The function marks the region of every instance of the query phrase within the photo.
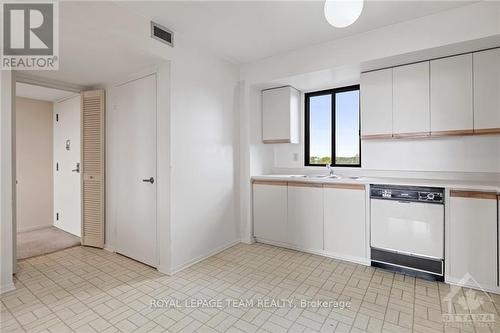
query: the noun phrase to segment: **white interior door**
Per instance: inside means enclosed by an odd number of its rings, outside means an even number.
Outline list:
[[[80,94],[68,99],[54,103],[54,114],[53,118],[54,124],[53,136],[54,172],[54,226],[80,237],[81,233],[81,187],[79,167],[81,157],[80,153],[81,149],[80,142]]]
[[[114,94],[116,102],[114,111],[118,114],[117,134],[119,169],[111,171],[116,173],[116,178],[121,187],[117,203],[117,219],[116,242],[117,252],[152,266],[156,267],[158,263],[156,247],[156,131],[156,74],[120,85],[115,88]]]

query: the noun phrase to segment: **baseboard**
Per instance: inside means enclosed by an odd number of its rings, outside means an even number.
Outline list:
[[[19,229],[18,228],[17,233],[19,233],[33,231],[48,228],[54,226],[51,224],[47,225],[39,226],[30,227]]]
[[[173,268],[169,270],[161,270],[166,273],[165,274],[169,275],[173,275],[195,264],[221,252],[237,244],[241,243],[241,239],[237,239],[217,248],[213,250],[208,253],[193,259],[185,263]]]
[[[285,248],[294,250],[308,253],[326,257],[362,265],[369,266],[371,265],[370,259],[361,257],[350,256],[336,253],[329,252],[324,250],[318,250],[302,248],[290,245],[291,244],[272,241],[260,238],[256,238],[257,242],[266,244]]]
[[[56,225],[58,224],[54,223],[54,227],[55,227],[61,230],[73,235],[77,237],[81,237],[81,235],[74,233],[66,228],[65,228],[60,225]]]
[[[13,282],[0,286],[0,294],[6,293],[11,291],[16,290],[16,288]]]
[[[241,243],[247,244],[251,245],[249,244],[254,244],[256,241],[254,237],[246,237],[241,239]]]
[[[496,286],[489,286],[479,285],[475,283],[464,283],[460,280],[451,278],[447,277],[449,278],[445,278],[445,283],[449,283],[448,284],[466,288],[489,292],[496,294],[500,294],[500,287]]]
[[[109,252],[115,253],[116,251],[116,250],[113,246],[106,244],[104,244],[104,250],[105,250]]]
[[[168,276],[172,276],[172,274],[167,267],[164,267],[160,265],[157,267],[157,271]]]

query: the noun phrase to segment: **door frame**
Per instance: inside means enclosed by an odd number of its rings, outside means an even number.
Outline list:
[[[171,269],[171,228],[170,201],[171,193],[170,189],[171,179],[171,102],[171,60],[162,60],[152,68],[157,74],[157,153],[157,177],[159,181],[157,191],[157,220],[159,260],[158,271],[170,275],[174,273]],[[7,98],[1,105],[1,117],[6,119],[6,124],[1,128],[12,132],[5,136],[5,143],[2,139],[2,147],[6,147],[6,153],[2,157],[2,161],[9,167],[15,169],[15,150],[11,150],[15,142],[12,137],[15,133],[15,106],[15,82],[33,83],[47,87],[73,89],[79,93],[88,87],[75,85],[55,80],[50,80],[16,71],[2,73],[2,84],[7,83],[11,86],[5,87],[6,95],[10,97],[10,102]],[[2,213],[2,218],[8,219],[1,224],[8,223],[6,227],[2,227],[2,240],[6,240],[7,250],[5,254],[10,257],[11,263],[7,262],[2,267],[2,276],[11,276],[8,280],[2,281],[0,293],[15,289],[11,275],[17,272],[16,247],[16,219],[14,214],[16,207],[13,197],[15,198],[15,172],[7,170],[1,174],[1,180],[11,184],[11,189],[1,190],[1,206],[6,208]],[[112,250],[112,244],[108,244],[105,249]],[[107,214],[106,209],[106,221],[110,221]],[[107,98],[106,106],[110,105]],[[109,86],[103,85],[103,87],[109,88]]]
[[[106,137],[106,150],[111,151],[110,146],[113,141],[112,119],[114,98],[113,89],[117,86],[152,75],[156,74],[156,183],[156,252],[157,270],[164,274],[171,275],[171,233],[170,199],[171,169],[171,134],[170,121],[171,117],[170,110],[171,83],[170,78],[170,61],[164,61],[140,71],[119,78],[105,87],[107,92],[106,105]],[[115,207],[113,207],[114,202],[110,196],[113,186],[114,179],[112,169],[108,161],[112,159],[112,155],[106,155],[106,196],[106,209],[105,216],[106,240],[105,249],[116,253],[116,235],[117,227]]]
[[[60,81],[47,79],[28,74],[18,71],[12,71],[11,82],[12,82],[11,93],[11,146],[12,151],[11,155],[12,195],[12,249],[13,274],[17,273],[17,190],[16,181],[17,177],[16,168],[17,164],[16,143],[16,83],[22,83],[55,89],[63,90],[80,94],[85,88],[82,86],[72,84]]]
[[[138,73],[128,78],[126,78],[113,84],[110,90],[110,101],[113,105],[111,110],[115,111],[114,98],[114,93],[115,89],[127,84],[143,79],[154,76],[155,80],[156,90],[155,113],[156,123],[158,123],[158,75],[156,69],[152,68],[142,72]],[[154,219],[156,239],[155,237],[154,263],[154,268],[158,267],[160,262],[159,257],[159,248],[158,225],[158,152],[158,128],[156,128],[155,147],[156,145],[154,162],[156,171],[154,175],[156,185],[155,202],[155,217]],[[119,222],[117,216],[113,216],[112,221],[114,221],[114,225],[112,231],[112,235],[115,242],[113,247],[115,252],[119,253],[118,236],[118,226]],[[115,168],[110,167],[110,171]],[[110,175],[107,171],[106,174]]]

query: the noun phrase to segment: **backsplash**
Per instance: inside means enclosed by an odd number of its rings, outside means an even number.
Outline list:
[[[371,140],[362,142],[362,168],[363,174],[370,170],[377,171],[390,171],[447,173],[484,173],[493,174],[500,173],[500,135],[487,135],[483,136],[444,137],[431,139],[411,140]],[[290,169],[301,170],[312,169],[314,173],[315,167],[304,168],[303,163],[304,159],[303,144],[294,145],[289,144],[285,145],[274,145],[274,169]],[[338,172],[356,172],[356,168],[337,168]],[[298,160],[294,161],[294,154],[298,154]],[[322,168],[318,168],[320,173]]]

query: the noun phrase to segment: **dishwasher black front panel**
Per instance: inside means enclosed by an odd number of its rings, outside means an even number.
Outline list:
[[[410,186],[390,185],[370,184],[370,198],[373,199],[389,200],[404,201],[440,204],[444,204],[444,188],[430,187]]]
[[[376,266],[393,270],[398,268],[409,270],[404,272],[408,273],[412,272],[417,275],[419,273],[431,275],[437,280],[442,281],[444,277],[444,261],[442,260],[430,259],[387,251],[375,248],[371,248],[371,256],[372,266]]]

